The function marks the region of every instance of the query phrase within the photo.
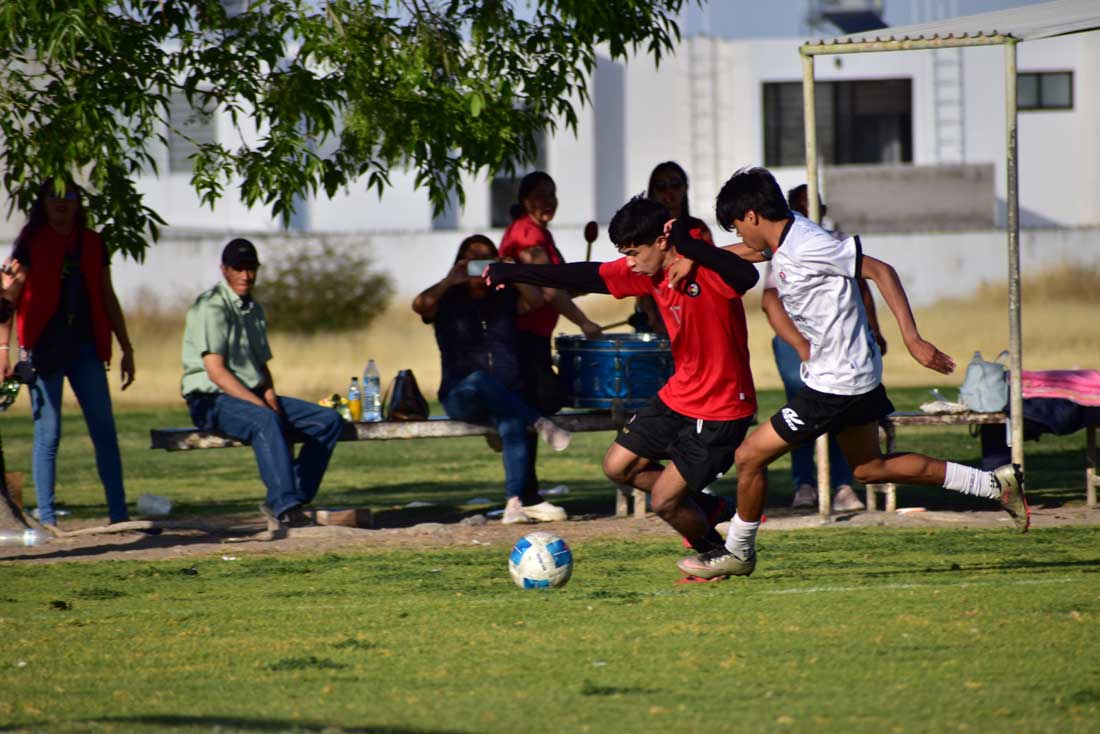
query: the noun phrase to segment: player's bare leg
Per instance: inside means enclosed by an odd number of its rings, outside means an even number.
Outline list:
[[[846,429],[837,435],[837,441],[848,462],[856,479],[863,484],[875,484],[891,482],[936,486],[943,486],[946,474],[946,461],[916,453],[904,452],[882,455],[879,446],[879,427],[877,421],[860,426]]]
[[[866,484],[873,484],[890,482],[937,486],[997,501],[1010,516],[1019,532],[1027,532],[1030,524],[1030,510],[1027,506],[1022,469],[1013,464],[1002,466],[990,472],[913,453],[881,454],[878,441],[878,427],[876,423],[869,424],[845,430],[838,435],[838,442],[857,480]]]
[[[790,450],[791,446],[776,433],[770,422],[766,422],[753,431],[737,449],[735,455],[738,474],[737,512],[730,524],[730,529],[724,546],[706,553],[683,559],[677,564],[683,573],[703,579],[737,575],[751,576],[756,564],[755,538],[763,511],[767,488],[766,469],[774,460]]]
[[[677,468],[671,462],[666,466],[637,455],[616,443],[611,445],[604,457],[603,468],[609,479],[618,484],[625,484],[649,493],[654,512],[675,529],[699,552],[703,552],[717,545],[722,546],[722,539],[713,529],[703,509],[692,499],[686,482]]]

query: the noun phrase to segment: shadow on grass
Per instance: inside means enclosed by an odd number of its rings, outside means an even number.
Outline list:
[[[335,734],[463,734],[461,729],[429,729],[399,726],[354,725],[345,727],[328,722],[209,715],[199,716],[161,714],[129,717],[109,717],[92,720],[97,723],[118,724],[134,724],[151,727],[167,727],[192,729],[244,732],[331,732]]]
[[[129,543],[106,543],[100,545],[76,548],[70,547],[60,547],[54,552],[6,556],[1,561],[5,562],[23,560],[45,560],[57,558],[71,559],[83,557],[92,558],[109,553],[137,551],[165,548],[175,548],[192,545],[209,545],[212,539],[242,534],[238,532],[214,533],[205,533],[201,535],[178,535],[169,531],[159,536],[142,536]]]

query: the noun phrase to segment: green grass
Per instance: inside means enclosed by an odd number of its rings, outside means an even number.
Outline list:
[[[575,548],[576,572],[566,588],[547,592],[519,591],[507,577],[505,548],[365,552],[158,563],[122,562],[0,567],[3,642],[0,657],[0,716],[9,731],[458,732],[884,732],[1092,732],[1100,714],[1100,596],[1100,550],[1093,530],[1064,527],[1017,536],[1001,531],[827,530],[762,534],[760,571],[750,580],[674,587],[671,564],[681,551],[669,541],[595,542]]]
[[[671,539],[575,543],[576,570],[567,588],[548,592],[520,591],[508,579],[505,546],[251,556],[147,562],[109,561],[42,565],[0,562],[0,731],[101,732],[277,732],[1093,732],[1100,717],[1100,545],[1096,528],[1040,528],[1023,537],[1001,530],[839,528],[770,533],[766,524],[760,538],[760,566],[752,579],[676,587],[673,563],[683,552]],[[501,466],[480,439],[341,444],[318,502],[375,506],[389,525],[410,524],[424,515],[394,508],[417,498],[442,503],[430,512],[457,518],[471,497],[501,498]],[[147,491],[170,496],[183,513],[253,513],[262,492],[250,450],[166,453],[148,450],[148,428],[187,424],[184,409],[124,410],[118,418],[130,500]],[[571,513],[611,513],[610,493],[597,464],[611,434],[582,434],[568,451],[539,458],[544,480],[571,486],[564,503]],[[1083,501],[1083,444],[1080,435],[1028,444],[1029,487],[1036,503],[1051,505]],[[77,411],[68,411],[60,461],[58,496],[76,517],[100,518],[105,512],[89,443]],[[962,429],[900,431],[899,446],[974,463],[981,449]],[[30,471],[30,423],[24,413],[0,417],[9,470]],[[984,508],[948,493],[902,487],[899,502],[934,507]],[[772,471],[772,505],[790,501],[788,462]],[[918,389],[890,393],[902,410],[925,398]],[[762,395],[762,416],[781,401],[775,392]]]
[[[383,526],[404,525],[426,519],[451,520],[467,512],[470,498],[487,498],[503,503],[503,472],[498,455],[491,453],[481,438],[340,443],[317,501],[319,505],[372,506]],[[244,448],[170,453],[148,449],[150,428],[191,425],[182,400],[176,408],[127,408],[116,413],[128,496],[131,503],[147,492],[172,498],[179,515],[254,513],[264,494],[251,451]],[[539,473],[544,485],[564,483],[572,490],[562,503],[571,514],[612,513],[612,493],[599,468],[601,457],[614,436],[609,433],[577,434],[569,450],[558,454],[544,449],[539,456]],[[78,518],[103,518],[107,512],[90,442],[79,410],[67,409],[63,417],[63,436],[59,456],[57,503]],[[1081,435],[1045,438],[1027,444],[1029,494],[1037,503],[1052,504],[1083,502],[1084,454]],[[980,460],[980,444],[964,427],[900,429],[897,447],[975,464]],[[34,505],[30,466],[33,429],[26,411],[0,415],[0,427],[8,471],[25,471],[24,493],[29,505]],[[964,496],[916,487],[899,489],[899,503],[938,509],[978,509],[988,504]],[[769,505],[788,506],[792,493],[789,458],[783,457],[770,470]],[[913,409],[929,397],[924,389],[904,388],[890,391],[897,409]],[[782,404],[782,392],[765,390],[760,397],[760,415],[766,418]],[[433,501],[437,507],[416,511],[395,509],[413,500]],[[718,492],[735,493],[735,477],[729,476],[717,482]]]

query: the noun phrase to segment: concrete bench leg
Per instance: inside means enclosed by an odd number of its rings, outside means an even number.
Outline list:
[[[877,512],[877,493],[882,493],[885,497],[885,511],[889,513],[895,512],[897,507],[896,500],[896,484],[891,483],[872,485],[866,485],[866,506],[868,512]],[[880,440],[885,444],[885,454],[895,452],[895,432],[893,426],[889,424],[881,424],[879,431]]]
[[[629,513],[629,496],[633,489],[625,485],[616,485],[615,517],[626,517]]]
[[[635,518],[642,519],[646,518],[646,510],[647,494],[642,491],[626,485],[616,485],[616,504],[615,517],[627,517],[630,513],[630,504],[632,499],[633,505],[633,514]]]
[[[1096,426],[1088,426],[1086,433],[1086,502],[1088,507],[1092,508],[1097,506],[1097,487],[1100,483],[1100,479],[1097,475],[1097,457]]]

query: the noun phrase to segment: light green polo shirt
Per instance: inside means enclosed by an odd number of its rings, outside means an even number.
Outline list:
[[[263,308],[251,298],[247,304],[222,280],[217,285],[201,294],[187,312],[182,348],[183,374],[180,393],[184,396],[193,393],[217,393],[222,391],[209,379],[202,358],[207,352],[225,356],[226,367],[249,389],[255,389],[264,383],[264,366],[272,357],[267,337],[266,321]]]

